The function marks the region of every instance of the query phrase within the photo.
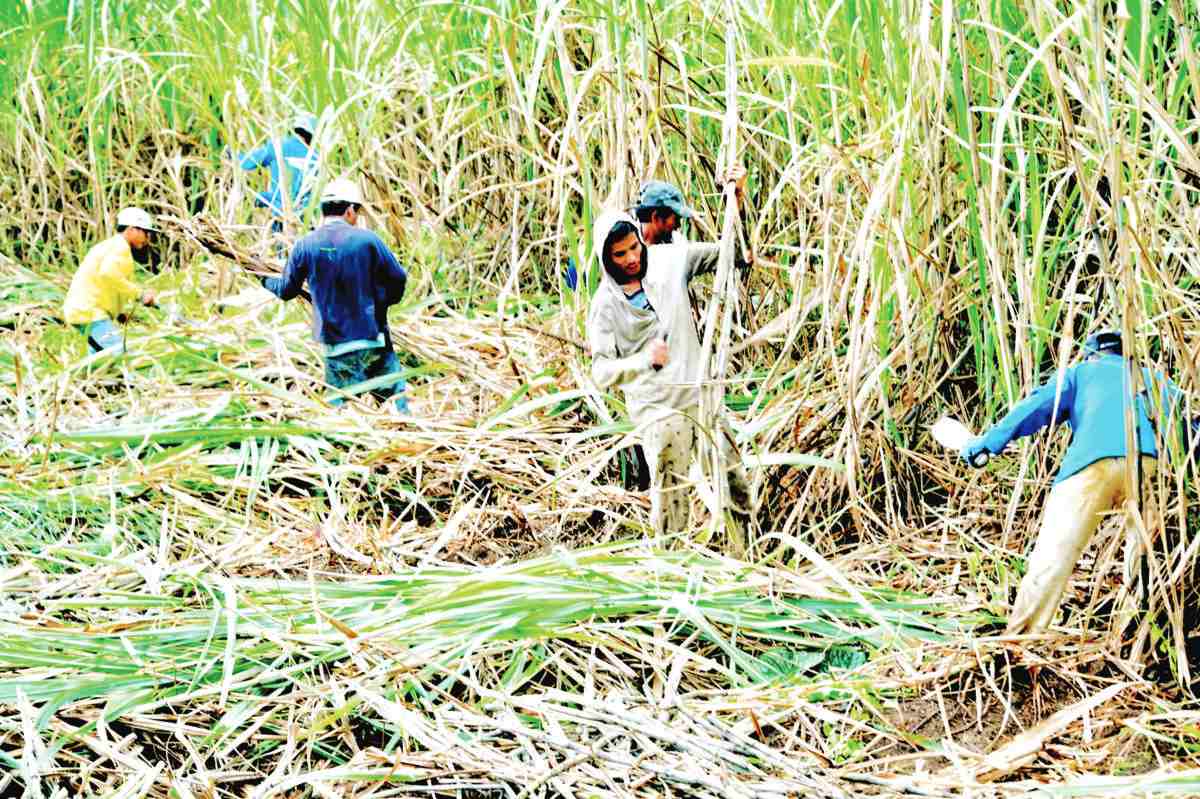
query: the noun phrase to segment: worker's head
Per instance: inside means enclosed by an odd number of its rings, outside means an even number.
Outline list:
[[[619,284],[623,285],[645,277],[648,263],[646,248],[643,244],[637,228],[631,221],[620,220],[611,228],[605,240],[603,254],[603,264],[609,275]]]
[[[607,276],[622,286],[645,276],[647,268],[647,251],[634,217],[624,210],[605,210],[594,219],[592,230],[592,252]]]
[[[317,119],[313,114],[306,112],[302,112],[293,119],[291,126],[294,133],[303,140],[306,145],[311,144],[315,131],[317,123]]]
[[[323,217],[330,218],[342,217],[348,224],[356,225],[364,202],[363,196],[358,184],[353,181],[343,178],[331,181],[326,187],[321,197],[320,204]]]
[[[642,184],[634,209],[642,228],[643,237],[648,244],[657,244],[668,243],[683,219],[691,218],[694,212],[684,202],[680,190],[672,184],[662,181],[652,180]]]
[[[151,215],[142,209],[135,207],[126,207],[119,212],[117,218],[117,232],[124,237],[130,248],[135,261],[141,264],[149,263],[151,259],[151,248],[154,243],[158,232],[158,228]]]
[[[1084,357],[1090,358],[1105,355],[1123,356],[1123,347],[1121,334],[1117,331],[1108,330],[1096,333],[1088,337],[1083,346]]]
[[[679,227],[679,217],[675,212],[665,208],[636,208],[636,214],[640,224],[642,232],[647,243],[652,245],[670,243],[674,233]]]

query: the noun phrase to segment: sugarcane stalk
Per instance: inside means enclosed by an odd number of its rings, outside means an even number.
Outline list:
[[[700,425],[708,434],[702,440],[702,462],[706,464],[716,503],[713,516],[713,532],[729,532],[731,553],[739,557],[746,552],[745,532],[733,529],[726,523],[726,512],[729,502],[726,468],[720,445],[721,425],[720,418],[723,402],[724,382],[728,365],[733,304],[732,299],[736,294],[733,265],[739,217],[735,184],[731,182],[724,185],[724,210],[719,254],[712,295],[707,308],[700,360]],[[727,4],[728,20],[726,27],[726,111],[724,121],[722,152],[719,158],[719,174],[723,175],[736,161],[738,119],[735,44],[736,31],[734,10]]]

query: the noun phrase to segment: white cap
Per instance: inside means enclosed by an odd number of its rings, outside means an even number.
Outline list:
[[[315,115],[307,112],[301,112],[292,120],[292,130],[299,130],[307,133],[310,137],[314,135],[317,122]]]
[[[118,227],[135,227],[143,230],[157,232],[159,229],[156,225],[151,215],[142,209],[135,207],[128,207],[123,209],[118,213],[117,220]]]
[[[349,179],[341,178],[328,182],[320,199],[320,203],[335,202],[342,202],[360,205],[364,204],[363,194],[357,183]]]

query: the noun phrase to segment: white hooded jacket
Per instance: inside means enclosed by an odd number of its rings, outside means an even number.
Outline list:
[[[607,211],[596,220],[593,231],[594,252],[601,261],[601,282],[590,304],[587,331],[593,358],[592,377],[601,388],[622,387],[629,416],[635,424],[668,416],[674,411],[685,410],[699,404],[700,342],[692,315],[687,286],[693,276],[716,269],[719,247],[715,244],[675,243],[647,247],[647,271],[641,285],[653,310],[636,309],[603,265],[603,246],[613,227],[622,220],[631,223],[641,239],[640,228],[631,215],[621,211]],[[667,363],[657,372],[651,367],[649,345],[665,333],[669,352]]]

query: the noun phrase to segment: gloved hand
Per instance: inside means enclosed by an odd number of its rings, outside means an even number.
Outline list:
[[[961,451],[961,458],[970,465],[976,468],[981,468],[987,464],[991,454],[994,454],[991,449],[987,446],[982,436],[976,436],[968,441]]]

